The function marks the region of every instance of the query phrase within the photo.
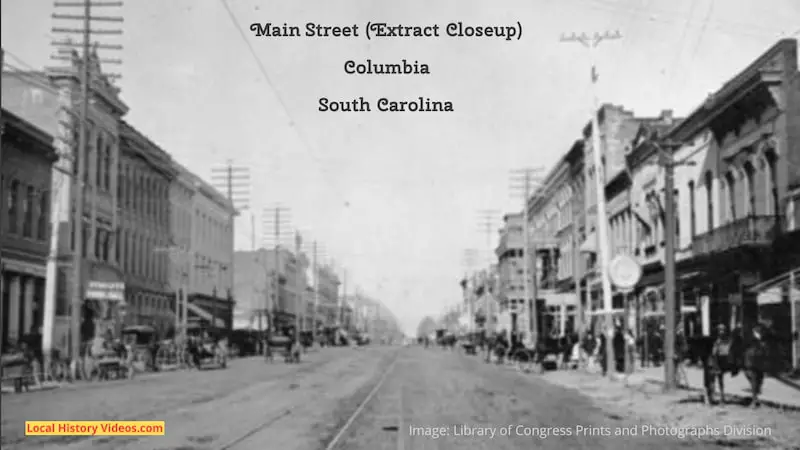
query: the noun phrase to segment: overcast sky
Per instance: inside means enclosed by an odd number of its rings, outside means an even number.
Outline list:
[[[306,241],[319,240],[326,254],[348,270],[350,290],[355,286],[387,303],[411,333],[425,314],[439,314],[446,305],[459,302],[464,249],[477,248],[488,258],[486,238],[479,230],[478,210],[497,209],[497,227],[503,212],[521,209],[509,190],[510,169],[540,166],[548,168],[567,150],[589,118],[589,56],[581,45],[558,43],[561,33],[620,30],[625,39],[603,43],[597,53],[602,101],[621,104],[641,115],[655,115],[664,108],[683,115],[779,39],[800,34],[800,0],[525,0],[500,2],[467,0],[405,1],[305,0],[301,1],[227,0],[239,24],[233,23],[220,0],[129,0],[119,12],[125,17],[123,37],[101,37],[104,42],[124,44],[123,52],[105,52],[102,56],[123,58],[123,66],[105,68],[122,74],[122,96],[131,109],[127,119],[189,168],[208,179],[212,169],[230,158],[253,173],[251,207],[256,213],[257,245],[272,228],[262,226],[263,209],[279,202],[291,209],[291,224],[304,232]],[[523,24],[522,40],[440,38],[368,40],[364,38],[257,38],[248,30],[252,22],[359,24],[362,32],[366,21],[424,25],[460,21],[475,25]],[[41,0],[2,0],[2,40],[7,63],[21,69],[49,66],[53,3]],[[349,113],[319,113],[318,98],[349,99],[361,96],[370,100],[427,97],[454,102],[455,113],[379,113]],[[369,58],[376,62],[420,61],[430,65],[431,76],[347,76],[342,69],[346,60],[362,61]],[[237,228],[237,249],[250,247],[250,218],[246,213]],[[242,28],[267,72],[267,81],[236,27]]]

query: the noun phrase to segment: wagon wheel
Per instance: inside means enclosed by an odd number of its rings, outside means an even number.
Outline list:
[[[166,366],[170,363],[173,358],[174,350],[170,347],[161,347],[157,350],[155,360],[155,365],[159,371],[163,371]]]

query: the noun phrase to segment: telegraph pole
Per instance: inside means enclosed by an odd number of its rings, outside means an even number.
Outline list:
[[[295,344],[298,350],[300,349],[300,333],[302,312],[305,305],[303,301],[304,297],[304,289],[301,282],[302,278],[299,269],[299,259],[302,246],[302,238],[299,232],[295,232],[295,250],[296,266],[295,287],[297,294],[295,301],[296,301],[295,308],[295,332],[294,334]]]
[[[578,227],[578,219],[581,207],[579,200],[577,186],[572,186],[571,198],[572,218],[571,241],[572,239],[572,268],[576,301],[577,315],[576,320],[579,339],[579,343],[583,343],[585,336],[585,314],[582,296],[582,265],[580,247],[580,239]],[[580,352],[581,356],[584,353]]]
[[[281,270],[280,245],[282,238],[287,237],[286,230],[289,224],[288,217],[288,208],[278,205],[265,209],[263,215],[265,220],[263,229],[265,234],[265,241],[273,240],[274,262],[271,295],[268,295],[268,300],[265,306],[265,310],[270,318],[268,321],[268,339],[274,336],[279,309],[280,297],[280,280]],[[275,216],[271,221],[267,218]],[[270,228],[273,232],[270,236],[269,232]]]
[[[665,378],[664,389],[669,392],[675,389],[676,382],[675,337],[678,308],[676,302],[675,246],[676,242],[676,216],[674,194],[674,176],[675,166],[694,165],[694,161],[674,161],[674,151],[680,144],[672,142],[657,143],[653,142],[658,151],[659,164],[665,168],[665,203],[664,207],[665,219],[665,261],[664,265],[665,271],[665,333],[664,344],[665,360],[664,369]]]
[[[85,193],[84,186],[87,169],[89,107],[91,99],[90,89],[94,80],[91,79],[91,66],[93,62],[101,63],[121,64],[121,60],[93,58],[91,51],[93,35],[122,35],[122,29],[91,29],[92,22],[111,22],[120,23],[124,20],[120,17],[92,16],[92,7],[121,7],[123,2],[93,2],[86,0],[78,2],[57,2],[53,5],[57,8],[82,8],[83,15],[67,14],[51,14],[54,20],[82,21],[82,29],[73,28],[53,27],[51,32],[62,34],[79,34],[83,37],[80,43],[75,43],[68,39],[63,42],[54,42],[59,54],[50,57],[55,60],[69,61],[71,65],[70,69],[58,68],[54,69],[62,76],[74,76],[75,60],[76,55],[74,48],[82,48],[79,79],[80,89],[80,106],[78,116],[78,146],[73,152],[73,162],[78,164],[74,179],[75,204],[73,228],[74,246],[72,257],[73,273],[70,328],[72,365],[71,370],[73,379],[77,378],[78,367],[77,362],[80,356],[82,307],[84,302],[84,285],[82,266],[84,257],[83,253],[84,241],[83,237]],[[95,43],[94,48],[121,50],[122,46]],[[51,345],[52,337],[46,338],[48,342],[42,347]],[[120,78],[115,74],[104,75],[109,78]],[[55,286],[53,284],[51,296],[55,297]],[[46,334],[52,335],[52,330],[46,330]],[[94,230],[94,224],[90,224],[90,230]]]
[[[250,208],[250,193],[251,186],[250,169],[245,166],[236,166],[230,158],[224,165],[212,168],[211,179],[212,186],[219,191],[224,193],[233,206],[237,214],[250,209],[251,221],[251,245],[254,251],[256,246],[255,231],[255,211]]]
[[[482,210],[478,211],[479,219],[478,227],[480,232],[484,233],[486,241],[487,258],[487,276],[491,274],[493,263],[495,259],[494,251],[492,247],[492,237],[495,232],[497,225],[497,218],[501,216],[501,211],[490,209],[488,210]],[[489,295],[488,276],[483,282],[484,286],[483,305],[485,311],[486,317],[483,327],[484,330],[488,330],[493,318],[492,310],[494,305],[489,304],[491,300]]]
[[[533,183],[544,169],[538,168],[525,168],[512,171],[512,190],[519,192],[521,189],[523,202],[523,240],[524,244],[523,257],[523,268],[525,303],[524,307],[529,321],[527,328],[531,333],[533,342],[538,342],[538,292],[536,292],[536,249],[535,242],[531,246],[530,237],[529,201],[532,194]],[[522,185],[520,190],[519,182],[521,177]]]
[[[2,246],[2,239],[0,239],[0,298],[5,291],[3,271]],[[4,334],[4,323],[5,323],[3,311],[4,308],[0,305],[0,355],[4,354],[3,349],[2,337]],[[4,132],[4,122],[1,111],[0,114],[0,165],[2,162],[2,136]],[[4,50],[0,47],[0,81],[2,78],[2,70],[4,67]],[[4,184],[0,182],[0,205],[3,205],[3,199],[5,199]],[[0,236],[3,236],[3,224],[1,219],[0,222]]]
[[[598,73],[593,60],[591,66],[591,83],[593,90],[593,104],[591,113],[592,127],[592,145],[593,163],[595,170],[594,180],[597,197],[597,222],[598,250],[600,263],[603,294],[603,305],[606,322],[606,367],[609,374],[614,373],[613,332],[613,309],[611,284],[608,272],[610,257],[608,234],[608,220],[605,201],[605,167],[602,160],[603,149],[600,134],[598,115],[600,107],[597,90]],[[578,42],[590,50],[589,55],[594,60],[594,51],[600,43],[606,40],[615,40],[623,38],[618,31],[613,33],[607,32],[601,34],[595,33],[591,36],[586,34],[566,36],[562,36],[561,42]]]
[[[314,240],[312,250],[312,265],[313,267],[312,272],[314,277],[313,282],[313,296],[312,325],[312,340],[316,345],[317,341],[317,322],[319,298],[318,290],[319,286],[318,278],[319,280],[318,255],[318,242]]]
[[[469,332],[472,333],[474,331],[476,318],[475,315],[473,294],[475,287],[474,269],[478,258],[478,251],[475,249],[465,249],[463,255],[463,262],[465,269],[465,276],[461,283],[461,285],[464,291],[464,301],[467,307],[469,318]],[[470,283],[470,276],[472,279],[472,283]]]

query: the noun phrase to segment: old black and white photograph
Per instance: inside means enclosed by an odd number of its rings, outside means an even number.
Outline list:
[[[800,0],[373,0],[1,0],[2,107],[0,122],[0,448],[12,450],[306,450],[719,449],[800,450]]]

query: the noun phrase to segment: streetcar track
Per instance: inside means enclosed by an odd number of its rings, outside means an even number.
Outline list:
[[[329,441],[324,450],[334,450],[345,436],[367,406],[377,394],[383,386],[386,381],[393,372],[393,370],[400,358],[400,351],[398,351],[391,362],[382,374],[378,381],[349,417],[330,441]]]
[[[248,389],[252,389],[252,385],[243,384],[217,395],[208,395],[197,398],[192,398],[176,404],[167,405],[151,409],[141,413],[126,417],[121,415],[103,420],[144,421],[168,413],[172,415],[184,413],[190,408],[209,403],[222,398],[233,396]],[[34,445],[38,447],[53,445],[71,445],[80,442],[102,443],[106,436],[51,436],[37,441]],[[281,374],[270,380],[263,380],[261,384],[275,384],[290,378],[310,372],[331,361],[315,361],[296,370]],[[24,438],[5,443],[3,445],[14,445],[28,440]]]
[[[234,448],[256,435],[275,426],[282,420],[302,409],[309,408],[307,402],[295,402],[294,405],[270,416],[266,421],[262,422],[243,433],[231,439],[220,446],[215,446],[215,449],[222,450],[229,450]],[[341,439],[360,413],[380,389],[392,371],[399,358],[399,352],[397,352],[383,371],[377,383],[370,391],[367,396],[359,405],[355,412],[351,414],[350,418],[340,430],[331,442],[333,446],[329,444],[326,450],[333,449],[338,441]],[[346,366],[345,369],[351,369],[356,365],[352,363]],[[308,393],[306,395],[313,396],[315,393]]]

